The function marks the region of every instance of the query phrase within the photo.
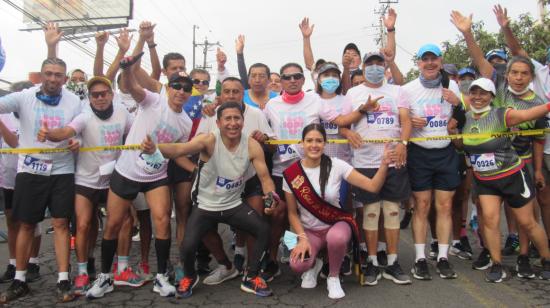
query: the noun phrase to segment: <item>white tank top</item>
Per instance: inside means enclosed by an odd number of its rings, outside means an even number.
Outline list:
[[[242,202],[242,194],[245,186],[246,178],[246,170],[250,167],[251,163],[248,151],[248,137],[243,134],[237,148],[234,152],[230,152],[226,147],[222,141],[219,129],[214,129],[213,133],[216,139],[214,150],[212,155],[207,163],[199,162],[199,173],[195,180],[192,196],[194,201],[198,203],[198,208],[209,211],[224,211],[239,206]]]

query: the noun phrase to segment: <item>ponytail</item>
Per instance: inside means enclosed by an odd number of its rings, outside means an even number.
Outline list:
[[[319,179],[321,194],[321,196],[324,200],[325,196],[325,193],[326,187],[330,174],[332,166],[332,159],[325,154],[322,154],[321,158],[320,171]]]

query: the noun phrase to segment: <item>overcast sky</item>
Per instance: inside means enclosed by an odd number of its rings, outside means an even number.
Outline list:
[[[312,42],[315,58],[322,58],[340,63],[343,47],[349,42],[355,42],[363,53],[377,49],[374,39],[377,30],[371,26],[377,23],[379,17],[373,12],[380,7],[378,0],[344,0],[336,1],[290,0],[267,1],[257,0],[204,0],[134,0],[134,19],[130,21],[130,28],[136,28],[140,21],[149,20],[157,23],[156,39],[160,56],[173,50],[184,54],[190,69],[192,60],[192,24],[198,25],[197,40],[220,41],[229,58],[227,67],[236,74],[236,62],[234,42],[238,34],[246,35],[245,57],[248,65],[258,62],[266,63],[277,72],[283,64],[291,61],[303,64],[301,33],[297,24],[306,15],[315,26]],[[414,65],[410,58],[421,45],[430,42],[438,44],[445,40],[454,40],[459,33],[449,21],[450,10],[456,9],[466,14],[473,13],[475,20],[483,20],[489,31],[498,31],[498,26],[492,12],[492,5],[499,3],[508,8],[511,18],[517,18],[520,14],[528,12],[538,17],[537,0],[503,0],[499,2],[482,0],[447,1],[441,0],[400,0],[398,4],[392,4],[398,15],[396,30],[398,48],[396,61],[404,73]],[[21,14],[0,0],[0,36],[7,55],[7,61],[0,78],[11,81],[26,79],[28,71],[37,71],[47,52],[42,32],[22,32],[18,30],[24,27]],[[91,73],[93,60],[71,45],[62,42],[58,55],[66,61],[70,69],[79,67]],[[111,60],[115,53],[116,42],[112,39],[113,44],[108,46],[106,53],[107,60]],[[209,53],[208,63],[213,65],[215,71],[215,49]],[[92,38],[86,45],[95,52],[95,42]],[[202,50],[197,50],[197,62],[202,63]]]

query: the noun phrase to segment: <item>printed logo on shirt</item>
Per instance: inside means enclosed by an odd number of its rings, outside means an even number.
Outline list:
[[[36,108],[35,119],[34,132],[35,136],[41,128],[45,122],[48,128],[49,129],[62,128],[65,124],[65,115],[63,110],[47,108]]]
[[[282,121],[283,128],[281,131],[281,139],[288,139],[297,138],[301,137],[301,133],[304,125],[305,112],[283,112],[279,114]]]
[[[177,140],[181,134],[178,133],[178,130],[165,123],[161,123],[157,125],[152,134],[152,138],[158,143],[171,143]]]
[[[100,128],[100,145],[103,146],[111,146],[118,145],[122,144],[122,139],[123,135],[121,125],[119,124],[111,124],[107,125],[102,125]]]

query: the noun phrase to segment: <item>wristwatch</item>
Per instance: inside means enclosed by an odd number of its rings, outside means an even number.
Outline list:
[[[409,142],[405,140],[401,140],[398,142],[404,145],[407,146]]]

